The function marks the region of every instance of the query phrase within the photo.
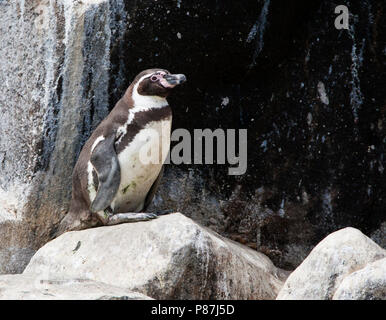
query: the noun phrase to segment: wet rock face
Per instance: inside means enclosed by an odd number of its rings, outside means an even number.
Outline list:
[[[358,230],[353,228],[344,228],[329,235],[318,244],[301,264],[290,275],[277,296],[277,300],[318,300],[341,299],[366,299],[364,296],[368,295],[369,299],[380,299],[384,294],[384,290],[382,290],[382,285],[385,281],[385,271],[381,272],[382,264],[377,262],[384,259],[386,255],[386,251],[380,247],[370,239]]]
[[[134,8],[130,1],[125,1],[125,9],[130,15],[129,27],[112,51],[113,73],[123,69],[126,80],[119,76],[112,79],[110,100],[115,102],[134,74],[140,70],[155,65],[186,74],[189,82],[170,98],[174,113],[173,128],[248,128],[248,169],[245,175],[237,177],[228,176],[226,166],[180,166],[169,169],[156,201],[157,205],[181,210],[225,235],[264,251],[281,267],[294,268],[304,259],[314,245],[330,232],[346,226],[354,226],[369,234],[378,235],[381,222],[385,219],[384,139],[385,93],[380,89],[384,83],[385,57],[384,47],[385,31],[380,22],[385,16],[384,5],[376,1],[350,2],[349,30],[337,30],[333,24],[337,15],[333,11],[340,1],[292,1],[288,3],[266,1],[227,2],[204,4],[200,1],[160,2],[152,6],[148,1],[138,1]],[[190,192],[176,191],[177,186],[190,184]]]
[[[4,275],[0,276],[0,300],[151,300],[151,298],[139,293],[130,291],[124,288],[113,286],[103,283],[93,281],[86,279],[69,279],[65,280],[59,279],[43,279],[38,276],[36,277],[27,276],[18,274],[19,275]]]

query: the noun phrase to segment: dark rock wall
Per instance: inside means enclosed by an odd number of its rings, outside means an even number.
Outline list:
[[[114,20],[127,22],[125,26],[117,25],[117,35],[111,49],[112,73],[110,84],[110,107],[114,105],[138,71],[151,67],[160,67],[188,75],[188,82],[169,99],[174,111],[173,127],[192,130],[196,128],[248,128],[248,170],[243,176],[228,176],[226,165],[191,165],[169,166],[163,185],[155,200],[155,205],[178,209],[227,236],[265,252],[281,267],[292,268],[299,264],[314,245],[330,232],[345,226],[354,226],[369,235],[377,233],[377,241],[384,241],[384,229],[379,229],[385,218],[385,114],[385,7],[382,1],[181,1],[124,1],[124,10],[114,11]],[[349,30],[337,30],[334,26],[336,5],[346,4],[350,11]]]
[[[344,226],[356,227],[386,247],[385,190],[385,54],[385,6],[383,1],[292,1],[264,0],[244,1],[162,0],[0,1],[0,83],[0,109],[1,113],[0,140],[0,273],[20,273],[35,251],[52,238],[57,225],[68,209],[71,191],[71,173],[82,146],[97,125],[113,107],[137,73],[147,68],[160,67],[188,75],[188,81],[170,97],[174,117],[173,128],[200,129],[248,129],[248,169],[243,176],[228,176],[228,165],[168,165],[162,185],[153,202],[153,207],[178,210],[221,234],[265,253],[280,267],[291,269],[298,265],[318,242],[329,233]],[[349,30],[338,30],[334,28],[335,6],[346,3],[350,11]]]

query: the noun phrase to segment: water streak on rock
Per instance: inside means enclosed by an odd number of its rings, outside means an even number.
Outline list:
[[[350,101],[353,114],[354,118],[354,122],[358,122],[358,112],[360,108],[363,103],[363,96],[361,91],[361,87],[359,75],[359,71],[363,63],[363,52],[365,44],[365,39],[362,40],[361,48],[358,50],[355,37],[355,29],[354,24],[351,24],[349,31],[349,35],[353,43],[352,45],[351,56],[352,63],[351,68],[351,74],[352,78],[351,85],[352,86],[350,96]]]
[[[253,66],[255,65],[256,59],[262,50],[264,45],[264,33],[267,23],[267,16],[268,16],[270,0],[266,0],[262,9],[259,17],[256,22],[253,26],[248,36],[246,42],[250,42],[257,37],[256,44],[256,48],[253,56],[252,65]]]

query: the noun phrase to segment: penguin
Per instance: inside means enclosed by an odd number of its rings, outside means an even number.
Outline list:
[[[138,74],[109,114],[97,127],[84,145],[74,168],[72,178],[72,196],[69,211],[60,223],[55,236],[67,231],[84,229],[96,226],[114,225],[127,222],[146,221],[168,212],[145,213],[150,204],[162,178],[163,170],[163,165],[170,147],[172,112],[167,100],[172,89],[186,81],[186,76],[182,74],[172,74],[164,69],[148,69]],[[149,158],[149,153],[156,155]]]

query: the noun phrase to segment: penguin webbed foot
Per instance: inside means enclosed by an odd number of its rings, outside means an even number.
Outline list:
[[[111,216],[109,218],[106,224],[107,225],[114,225],[124,223],[136,222],[143,221],[148,221],[154,219],[158,217],[159,216],[153,213],[134,213],[129,212],[131,213],[118,213]]]
[[[173,210],[159,210],[159,211],[148,213],[143,212],[139,213],[132,212],[124,213],[119,213],[111,215],[109,217],[105,224],[108,225],[114,225],[123,223],[127,223],[144,221],[148,221],[156,218],[159,216],[169,214],[175,211]]]

